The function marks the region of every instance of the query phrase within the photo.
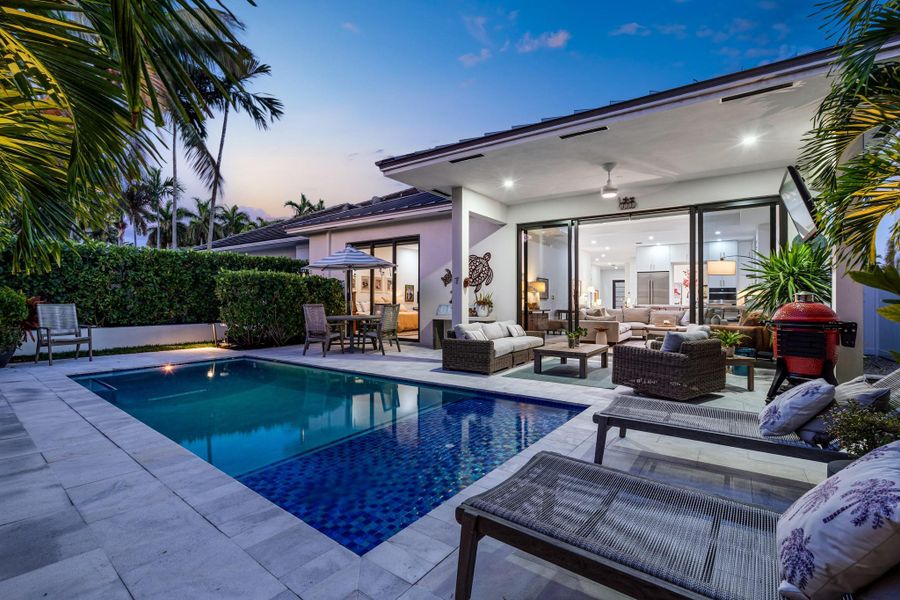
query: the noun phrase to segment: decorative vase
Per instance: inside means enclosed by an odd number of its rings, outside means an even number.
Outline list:
[[[578,338],[568,338],[568,347],[571,348],[575,348],[579,345],[579,341]]]
[[[476,305],[475,309],[477,317],[485,317],[489,316],[492,308],[487,305]]]
[[[729,346],[725,347],[726,357],[730,358],[734,357],[735,351],[735,347],[733,346]]]

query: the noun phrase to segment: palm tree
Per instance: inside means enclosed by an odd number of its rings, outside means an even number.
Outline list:
[[[224,78],[221,82],[220,88],[226,90],[227,94],[219,94],[218,89],[214,91],[215,99],[213,103],[219,106],[223,112],[222,127],[217,156],[215,160],[215,175],[212,185],[208,226],[207,248],[211,249],[214,236],[216,205],[221,182],[221,169],[223,152],[228,123],[229,111],[233,108],[235,112],[245,112],[250,116],[257,128],[266,130],[269,124],[283,116],[283,106],[281,101],[267,94],[254,94],[247,91],[247,85],[259,75],[271,75],[271,69],[268,65],[260,63],[246,48],[242,59],[229,74],[229,78]]]
[[[253,228],[259,228],[267,226],[278,222],[279,219],[268,220],[262,217],[256,217],[253,223]]]
[[[195,210],[188,215],[189,220],[186,233],[188,243],[195,246],[203,244],[206,237],[207,231],[206,227],[211,213],[210,207],[212,201],[194,197],[195,206]],[[222,228],[217,218],[214,230],[214,239],[222,238]],[[216,216],[221,212],[221,207],[218,208]]]
[[[842,48],[834,73],[832,88],[820,107],[812,130],[807,136],[799,164],[813,187],[820,191],[816,204],[820,229],[838,249],[840,259],[852,267],[871,268],[877,263],[876,230],[884,218],[900,209],[900,181],[896,177],[900,160],[900,139],[896,134],[900,125],[900,62],[875,62],[880,49],[900,31],[900,1],[875,2],[852,0],[833,0],[826,6],[832,12],[831,21],[839,33],[838,43]],[[863,150],[848,160],[842,160],[865,134],[867,139]],[[900,239],[900,229],[895,225],[890,236],[890,247],[895,247]]]
[[[301,198],[299,203],[295,201],[291,200],[284,203],[284,207],[291,207],[294,211],[294,218],[304,216],[325,209],[325,203],[323,199],[319,199],[316,204],[312,204],[305,195],[301,193]]]
[[[0,113],[6,118],[0,134],[0,213],[6,216],[0,224],[0,238],[11,241],[14,270],[46,269],[59,258],[61,245],[73,243],[68,237],[71,230],[102,229],[104,218],[115,209],[123,193],[123,183],[133,180],[154,150],[148,125],[161,126],[166,109],[184,114],[187,107],[202,115],[208,107],[188,73],[191,67],[215,77],[237,61],[239,44],[232,31],[235,22],[221,2],[206,0],[157,0],[153,2],[98,2],[86,0],[69,0],[64,3],[3,3],[0,24],[5,59],[0,64]]]
[[[187,226],[184,222],[185,218],[189,218],[190,212],[182,208],[178,208],[176,214],[176,218],[173,219],[173,200],[168,200],[159,210],[159,221],[152,227],[148,228],[148,244],[155,244],[164,247],[170,244],[172,236],[172,225],[175,224],[178,236],[184,238],[187,231]]]
[[[133,245],[137,246],[137,234],[146,235],[148,227],[148,221],[154,217],[151,211],[151,202],[145,186],[142,181],[136,181],[131,183],[125,191],[121,202],[123,215],[127,217],[132,226],[133,232]]]
[[[174,194],[176,189],[180,189],[180,185],[176,186],[174,181],[170,178],[163,180],[161,176],[161,172],[159,168],[151,168],[142,180],[141,183],[148,200],[148,206],[155,216],[155,220],[158,229],[160,223],[163,218],[161,212],[167,202]],[[156,248],[160,248],[160,235],[155,238]]]
[[[218,216],[221,226],[223,237],[227,237],[244,231],[248,229],[252,228],[251,220],[248,214],[240,209],[236,204],[230,207],[220,207],[221,211]]]

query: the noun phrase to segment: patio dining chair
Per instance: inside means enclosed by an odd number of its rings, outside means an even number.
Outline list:
[[[383,304],[381,311],[380,318],[375,327],[365,330],[363,335],[366,340],[371,340],[373,345],[373,349],[381,349],[383,356],[385,353],[384,342],[386,338],[390,342],[395,342],[399,353],[401,351],[398,336],[398,321],[400,308],[399,304]],[[365,351],[365,342],[362,347]]]
[[[89,360],[93,358],[92,332],[93,326],[78,323],[76,304],[52,304],[42,303],[36,305],[38,322],[36,330],[36,340],[35,363],[39,360],[41,348],[46,346],[48,355],[48,365],[53,365],[53,345],[75,345],[75,359],[79,357],[81,345],[87,344]],[[82,334],[84,330],[88,331],[86,335]]]
[[[322,357],[326,356],[333,340],[339,339],[342,354],[344,350],[344,333],[342,324],[328,324],[324,304],[303,304],[305,327],[305,338],[303,352],[304,357],[311,343],[322,343]]]

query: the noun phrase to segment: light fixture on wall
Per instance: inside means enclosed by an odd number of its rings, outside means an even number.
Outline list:
[[[601,191],[601,196],[606,199],[616,198],[619,191],[617,187],[612,184],[611,179],[611,172],[617,164],[613,162],[603,163],[603,168],[607,171],[608,177],[607,183],[603,187]]]

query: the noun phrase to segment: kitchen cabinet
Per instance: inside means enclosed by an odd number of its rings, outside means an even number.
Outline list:
[[[685,264],[689,263],[689,244],[673,244],[668,246],[669,250],[669,262],[675,264]]]
[[[651,246],[641,246],[636,249],[636,271],[640,272],[653,271],[666,271],[670,270],[671,262],[669,255],[669,246],[665,245],[655,245]]]

